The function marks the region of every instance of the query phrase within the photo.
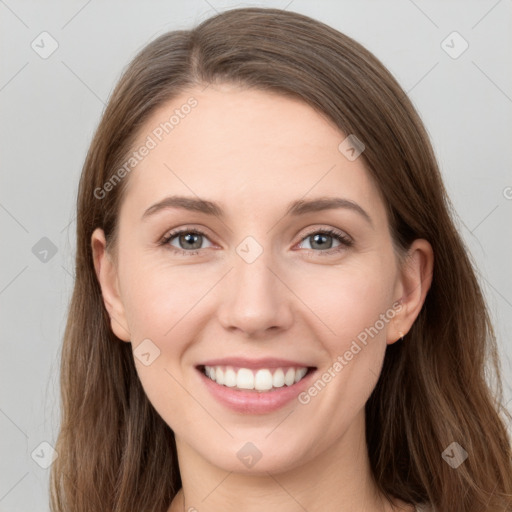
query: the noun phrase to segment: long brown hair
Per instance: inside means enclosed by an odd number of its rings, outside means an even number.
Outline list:
[[[366,146],[362,157],[386,204],[394,243],[403,252],[415,238],[428,239],[435,253],[433,281],[419,316],[404,341],[388,346],[381,376],[366,406],[366,435],[372,472],[379,489],[388,497],[397,497],[409,503],[429,502],[442,512],[506,511],[512,500],[511,448],[504,420],[512,419],[502,404],[502,387],[496,341],[472,261],[454,225],[453,214],[425,128],[406,94],[378,59],[351,38],[309,17],[278,9],[246,8],[224,12],[187,31],[168,32],[150,43],[132,61],[113,92],[90,147],[83,169],[78,192],[76,278],[63,344],[61,373],[62,419],[56,449],[59,455],[51,470],[52,511],[57,512],[97,512],[166,511],[181,484],[173,432],[153,408],[137,377],[130,344],[121,342],[113,333],[95,273],[90,240],[94,228],[103,228],[109,248],[115,248],[116,223],[128,176],[99,200],[97,192],[119,170],[143,124],[157,107],[193,87],[226,82],[297,97],[334,122],[344,134],[355,134]],[[456,470],[444,461],[441,453],[455,442],[464,448],[469,456]],[[491,390],[488,371],[497,377]]]

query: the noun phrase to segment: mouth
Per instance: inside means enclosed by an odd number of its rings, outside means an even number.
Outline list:
[[[201,365],[196,368],[208,378],[219,385],[241,391],[252,391],[261,393],[266,392],[272,392],[284,387],[289,387],[300,382],[308,375],[317,369],[314,367],[299,367],[287,366],[271,368],[248,368],[232,366],[217,365],[211,366],[205,365]]]
[[[244,414],[264,414],[274,412],[292,401],[305,389],[310,385],[317,370],[316,366],[307,366],[301,363],[283,360],[267,359],[258,361],[241,359],[208,361],[195,367],[206,390],[222,405],[236,412]]]

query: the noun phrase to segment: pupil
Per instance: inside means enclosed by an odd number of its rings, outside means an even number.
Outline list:
[[[182,237],[186,243],[192,243],[192,246],[194,243],[194,238],[198,239],[199,235],[197,235],[192,233],[188,233],[184,235],[182,235]],[[200,244],[199,242],[199,247],[194,246],[193,248],[196,249],[196,248],[200,248]],[[197,244],[197,239],[196,242]]]
[[[325,239],[328,235],[320,234],[318,234],[313,236],[314,241],[314,245],[318,243],[318,239],[324,239],[324,243],[320,242],[320,248],[326,248]],[[332,243],[327,245],[329,245],[328,249]]]

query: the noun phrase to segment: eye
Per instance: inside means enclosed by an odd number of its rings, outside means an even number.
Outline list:
[[[207,239],[205,233],[197,229],[184,229],[173,231],[163,237],[160,243],[162,245],[167,245],[177,252],[188,256],[197,254],[199,250],[203,248],[202,243],[204,239]],[[178,248],[172,242],[175,238]]]
[[[171,232],[164,236],[160,241],[160,245],[169,247],[174,251],[183,255],[189,256],[198,254],[202,247],[204,240],[208,240],[207,235],[201,230],[194,228],[183,228]],[[308,251],[324,255],[328,255],[339,252],[353,245],[353,241],[346,235],[342,232],[332,229],[319,230],[317,229],[304,237],[299,245],[308,240],[312,240]],[[339,246],[332,247],[333,244],[332,239],[338,242]]]
[[[353,241],[348,236],[343,233],[333,229],[328,229],[324,230],[318,230],[310,233],[302,239],[304,241],[311,240],[310,245],[310,249],[323,255],[327,255],[339,252],[353,245]],[[339,244],[337,247],[332,248],[332,239],[336,240]],[[316,249],[320,249],[320,251],[314,250]]]

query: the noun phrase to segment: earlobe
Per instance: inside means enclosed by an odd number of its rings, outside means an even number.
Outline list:
[[[116,266],[106,248],[106,242],[104,233],[102,229],[96,228],[91,237],[91,245],[96,276],[100,285],[105,306],[110,318],[112,331],[120,339],[128,342],[132,340],[127,325],[125,311],[119,291],[117,271]]]
[[[393,328],[389,330],[388,337],[388,343],[390,344],[402,338],[411,328],[422,308],[431,285],[433,275],[434,255],[433,250],[429,242],[423,239],[417,239],[411,244],[404,262],[400,271],[400,279],[399,283],[401,292],[401,308],[399,313],[394,317]]]

